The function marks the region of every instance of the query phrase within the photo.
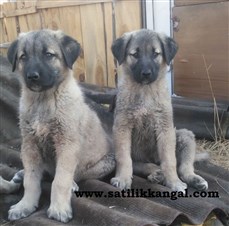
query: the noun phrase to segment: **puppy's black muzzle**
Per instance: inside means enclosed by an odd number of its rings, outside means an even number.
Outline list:
[[[131,68],[132,70],[133,76],[136,82],[145,85],[150,84],[156,80],[158,76],[159,70],[159,65],[158,65],[154,62],[148,60],[142,59],[141,59]]]
[[[24,77],[26,84],[27,87],[31,90],[35,92],[39,92],[44,91],[51,88],[55,85],[58,80],[58,77],[59,71],[54,69],[52,66],[43,60],[39,59],[35,57],[30,59],[25,63],[24,72]]]
[[[34,71],[35,72],[28,72],[27,75],[27,79],[31,81],[38,81],[40,78],[40,76],[38,72]]]
[[[150,81],[152,76],[152,72],[151,69],[143,69],[141,73],[141,75],[142,81],[146,81],[144,82]]]

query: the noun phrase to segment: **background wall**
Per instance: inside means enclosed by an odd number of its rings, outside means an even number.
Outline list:
[[[229,1],[221,0],[175,0],[175,7],[173,8],[174,36],[179,45],[179,50],[174,63],[174,91],[177,95],[199,99],[205,99],[212,100],[212,95],[214,95],[217,100],[224,100],[229,102]]]
[[[10,42],[14,40],[20,32],[43,28],[60,29],[69,35],[77,39],[81,44],[83,51],[74,68],[76,78],[81,81],[102,86],[115,86],[115,63],[110,49],[112,42],[115,38],[120,36],[125,32],[138,29],[142,27],[142,22],[141,3],[145,2],[146,22],[146,27],[170,34],[170,21],[173,20],[174,32],[174,37],[179,45],[179,50],[174,62],[174,77],[168,72],[168,80],[174,93],[177,95],[191,98],[212,100],[212,94],[219,100],[229,100],[229,0],[174,0],[175,6],[170,16],[170,8],[173,2],[172,0],[168,0],[161,2],[161,0],[86,0],[80,0],[68,1],[58,0],[52,1],[44,0],[30,1],[18,0],[13,3],[5,3],[1,5],[0,24],[0,54],[5,55]],[[204,58],[209,69],[209,78],[208,76],[204,62]],[[210,84],[213,86],[211,91]]]

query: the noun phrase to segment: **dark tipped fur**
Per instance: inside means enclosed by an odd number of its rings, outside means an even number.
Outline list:
[[[178,50],[178,47],[177,43],[172,39],[173,38],[167,37],[163,40],[162,41],[160,37],[159,38],[160,42],[161,40],[162,51],[163,49],[163,54],[166,64],[169,65],[172,60],[175,56]]]
[[[7,57],[9,61],[12,65],[12,71],[14,72],[16,68],[17,58],[17,52],[18,40],[17,40],[15,41],[11,44],[11,45],[8,50]]]
[[[131,40],[131,36],[129,36],[129,37],[125,39],[121,37],[122,38],[119,38],[113,42],[111,49],[114,56],[118,61],[119,65],[120,65],[124,62],[126,55],[126,50],[128,46],[128,44]]]
[[[75,40],[69,36],[65,36],[61,38],[61,48],[64,58],[65,61],[67,66],[71,69],[72,69],[73,64],[76,60],[80,54],[81,51],[80,44]]]

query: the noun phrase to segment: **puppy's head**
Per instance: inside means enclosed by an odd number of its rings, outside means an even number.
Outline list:
[[[174,57],[177,51],[178,47],[173,39],[162,34],[157,33],[147,29],[143,29],[137,31],[126,33],[121,37],[114,41],[112,45],[112,52],[114,56],[118,61],[119,65],[123,66],[127,72],[128,75],[133,77],[136,82],[142,84],[150,84],[158,79],[161,73],[170,63]]]
[[[80,46],[78,42],[72,38],[66,35],[62,31],[42,30],[19,34],[18,40],[16,40],[12,43],[8,51],[8,59],[12,65],[12,70],[18,69],[21,74],[22,74],[24,82],[29,89],[33,91],[38,92],[44,91],[53,87],[63,81],[66,70],[71,69],[75,61],[80,53]]]

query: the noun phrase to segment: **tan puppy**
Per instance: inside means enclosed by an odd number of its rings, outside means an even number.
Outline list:
[[[21,201],[10,208],[8,219],[13,220],[19,219],[29,215],[37,209],[41,192],[41,180],[44,169],[54,175],[51,192],[51,203],[47,213],[49,218],[53,218],[63,222],[67,222],[72,218],[71,197],[71,191],[73,184],[73,180],[78,181],[82,179],[103,177],[114,169],[115,165],[114,157],[110,154],[112,146],[95,112],[90,109],[86,103],[79,87],[76,83],[73,77],[72,67],[80,52],[80,46],[77,41],[59,31],[43,30],[21,34],[19,37],[10,47],[8,53],[8,58],[13,66],[13,70],[18,69],[21,75],[20,79],[22,85],[22,89],[20,103],[20,125],[23,142],[22,142],[21,155],[24,167],[24,195]]]
[[[148,178],[151,180],[156,177],[173,190],[183,191],[186,187],[186,183],[198,189],[207,189],[208,185],[206,181],[201,177],[195,174],[193,165],[195,156],[196,145],[194,136],[192,132],[185,129],[181,130],[175,130],[173,122],[173,114],[171,100],[167,87],[166,75],[167,67],[174,57],[177,51],[177,45],[174,40],[164,35],[156,33],[150,30],[142,29],[142,30],[126,33],[115,41],[112,46],[112,51],[120,66],[119,71],[118,91],[115,114],[115,119],[113,129],[117,163],[116,176],[111,180],[111,184],[122,189],[127,189],[131,188],[133,170],[132,161],[139,162],[160,164],[162,173],[152,173]]]

